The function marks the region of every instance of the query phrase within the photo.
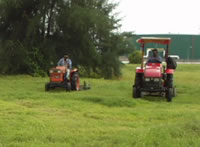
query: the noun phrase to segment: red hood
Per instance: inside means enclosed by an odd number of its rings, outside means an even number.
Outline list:
[[[162,64],[148,64],[145,68],[144,73],[144,77],[162,77]]]

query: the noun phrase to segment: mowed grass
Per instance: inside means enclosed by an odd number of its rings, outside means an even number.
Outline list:
[[[80,79],[89,82],[92,88],[91,90],[67,93],[65,90],[60,89],[48,92],[44,92],[44,85],[48,81],[48,77],[44,78],[37,78],[24,75],[14,76],[0,76],[0,147],[61,147],[74,146],[81,147],[87,146],[103,147],[101,146],[110,147],[122,146],[151,147],[157,146],[160,147],[186,147],[190,146],[195,147],[200,147],[200,65],[179,65],[175,74],[175,83],[177,90],[177,97],[170,103],[166,102],[165,98],[144,96],[146,97],[137,100],[132,98],[132,87],[134,79],[135,69],[136,65],[127,65],[123,67],[123,76],[117,80],[91,79]]]

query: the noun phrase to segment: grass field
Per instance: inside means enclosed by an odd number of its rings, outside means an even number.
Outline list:
[[[86,147],[92,146],[99,147],[117,147],[129,146],[144,147],[189,147],[200,147],[200,65],[179,65],[175,75],[175,84],[177,88],[177,97],[173,99],[173,103],[167,103],[165,98],[155,97],[146,97],[137,100],[132,98],[132,86],[134,78],[135,65],[128,65],[123,68],[123,76],[118,80],[88,79],[81,79],[90,82],[92,89],[87,91],[73,92],[67,93],[61,89],[49,92],[44,92],[44,88],[45,82],[48,82],[48,78],[36,78],[24,75],[14,76],[0,76],[0,147],[65,147],[69,146]]]

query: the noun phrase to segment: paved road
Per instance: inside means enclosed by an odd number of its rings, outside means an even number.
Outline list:
[[[200,62],[177,62],[177,64],[200,64]]]

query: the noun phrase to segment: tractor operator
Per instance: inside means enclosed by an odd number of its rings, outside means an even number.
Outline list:
[[[70,71],[72,68],[72,62],[68,55],[64,55],[64,57],[60,59],[57,65],[60,66],[65,66],[66,68],[66,79],[70,80],[69,79]]]
[[[148,59],[146,63],[146,64],[151,63],[162,63],[162,59],[158,54],[158,50],[156,48],[152,50],[153,54],[153,56],[149,58]]]

